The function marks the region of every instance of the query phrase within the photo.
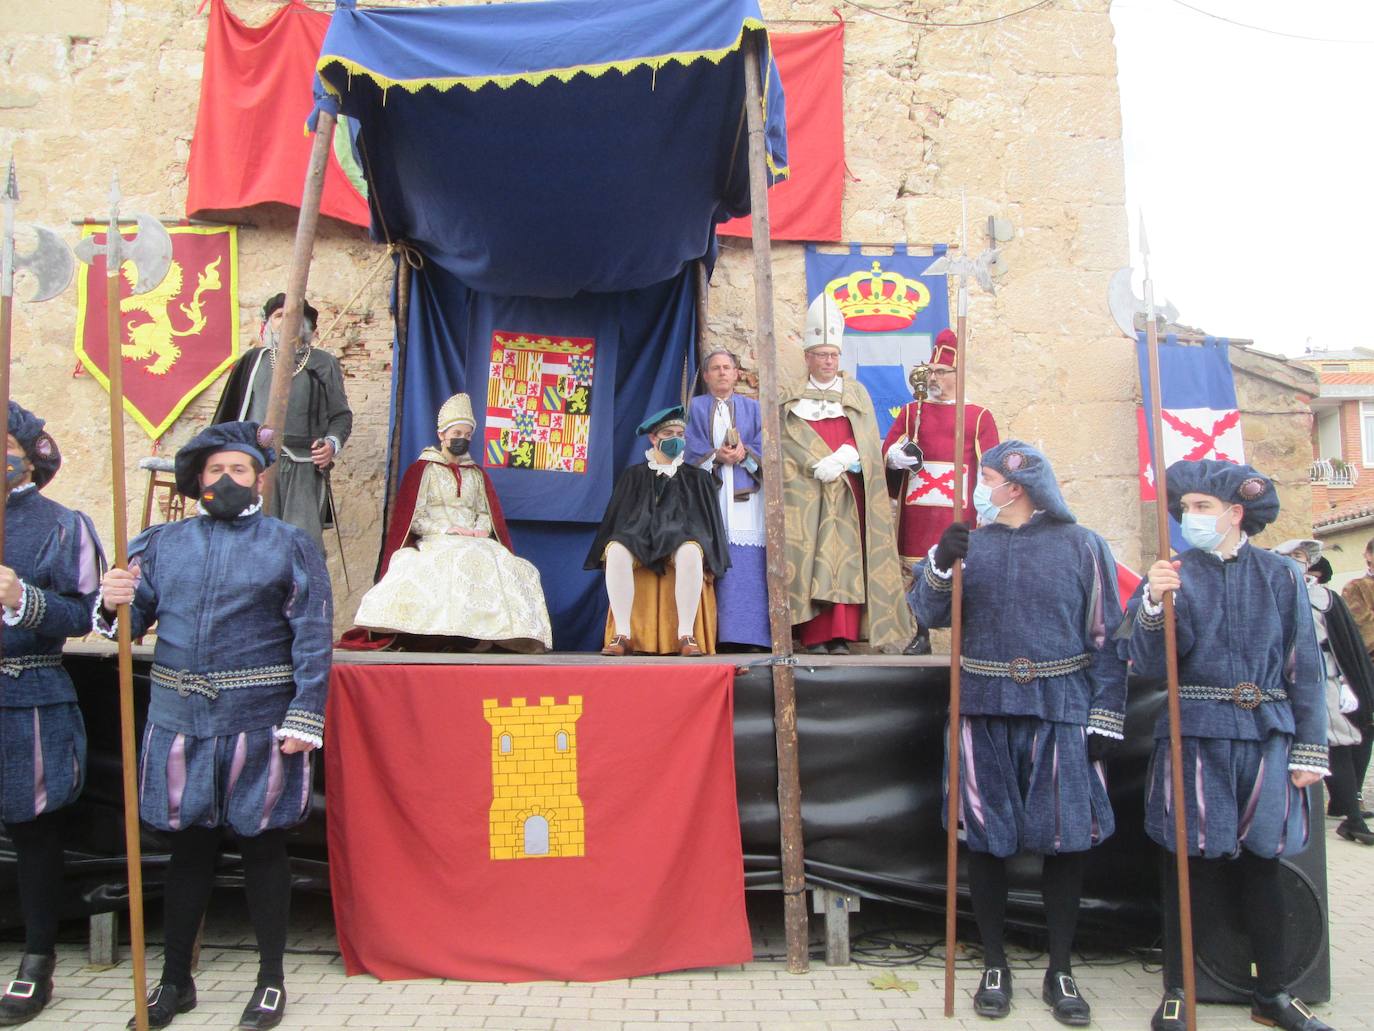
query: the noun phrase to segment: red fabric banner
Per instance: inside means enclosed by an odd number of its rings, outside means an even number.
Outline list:
[[[496,667],[337,664],[332,673],[325,748],[330,866],[337,934],[346,970],[387,979],[439,977],[486,981],[599,980],[746,962],[753,956],[744,907],[743,867],[734,776],[732,713],[733,669],[727,665]]]
[[[845,176],[843,97],[844,26],[842,22],[832,27],[804,33],[769,33],[785,96],[789,177],[768,190],[771,238],[777,240],[837,241],[841,239],[841,215]],[[723,223],[717,230],[722,235],[750,237],[753,227],[748,216]]]
[[[229,367],[238,353],[237,245],[236,226],[168,226],[173,258],[164,280],[147,293],[132,295],[135,276],[133,265],[126,263],[118,280],[124,409],[152,439],[157,440],[176,420],[187,405]],[[78,270],[75,350],[81,365],[109,391],[108,288],[104,255]],[[109,228],[86,224],[81,233],[104,245]],[[122,234],[130,240],[136,235],[132,226]]]
[[[270,201],[299,207],[312,141],[303,128],[313,106],[312,85],[315,65],[331,16],[291,0],[262,25],[251,28],[235,17],[224,2],[212,3],[205,51],[200,99],[188,166],[188,217],[216,217],[222,213]],[[327,162],[321,213],[362,227],[371,224],[368,204],[346,177],[336,157],[337,148]]]

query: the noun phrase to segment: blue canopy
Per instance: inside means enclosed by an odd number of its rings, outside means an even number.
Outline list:
[[[715,224],[749,210],[747,135],[744,119],[743,45],[747,31],[764,29],[757,0],[561,0],[447,8],[358,10],[352,0],[340,0],[318,60],[322,104],[358,121],[357,143],[370,188],[375,239],[409,241],[470,288],[492,294],[546,297],[638,289],[672,279],[692,260],[713,255]],[[786,149],[782,90],[771,58],[764,76],[766,143],[771,178],[786,177]]]

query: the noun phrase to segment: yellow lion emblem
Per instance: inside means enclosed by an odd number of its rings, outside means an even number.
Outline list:
[[[162,282],[151,292],[122,299],[120,303],[120,313],[140,312],[147,316],[146,321],[127,320],[129,342],[122,345],[122,356],[137,361],[153,360],[144,370],[154,375],[165,375],[179,359],[182,352],[174,339],[200,334],[207,322],[203,312],[203,294],[223,288],[218,269],[223,259],[217,257],[199,273],[197,287],[190,304],[179,304],[180,313],[191,321],[187,328],[179,330],[175,328],[168,310],[170,303],[182,292],[183,272],[180,262],[174,260]],[[120,271],[132,286],[136,276],[129,263]]]

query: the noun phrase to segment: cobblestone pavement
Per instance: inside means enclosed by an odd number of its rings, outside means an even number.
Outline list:
[[[557,1031],[642,1031],[656,1025],[690,1031],[700,1028],[752,1031],[793,1028],[877,1031],[931,1026],[1006,1031],[1059,1028],[1037,997],[1042,969],[1035,954],[1015,953],[1017,995],[1011,1017],[994,1025],[973,1015],[970,995],[977,978],[971,960],[961,975],[954,1021],[942,1020],[942,964],[937,955],[909,962],[943,934],[940,923],[906,909],[867,903],[855,919],[855,936],[896,925],[904,930],[855,939],[867,958],[881,963],[884,941],[893,937],[908,944],[902,965],[829,968],[817,957],[806,975],[788,975],[781,960],[781,906],[777,895],[759,893],[749,898],[755,931],[756,961],[741,967],[691,971],[594,984],[538,983],[508,985],[431,980],[381,983],[368,976],[346,978],[337,953],[328,901],[298,894],[286,965],[289,1002],[284,1028],[440,1028],[553,1029]],[[1332,1002],[1317,1008],[1318,1015],[1340,1030],[1374,1027],[1374,877],[1374,851],[1339,840],[1327,822],[1329,894],[1334,903],[1331,919]],[[255,980],[256,965],[239,892],[218,891],[207,924],[198,982],[199,1008],[176,1019],[174,1027],[233,1028]],[[131,1014],[129,962],[104,970],[91,968],[74,924],[71,944],[60,946],[55,1001],[31,1028],[119,1029]],[[1146,1028],[1159,994],[1158,968],[1145,966],[1138,955],[1091,956],[1076,969],[1094,1009],[1094,1026],[1105,1031]],[[1204,1029],[1253,1027],[1243,1007],[1202,1006],[1198,1023]],[[891,972],[910,984],[908,990],[874,988],[869,979]],[[0,947],[0,971],[15,970],[20,949],[13,943]],[[150,914],[149,941],[161,940],[156,904]],[[160,949],[153,945],[149,965],[155,976],[160,964]],[[813,917],[813,941],[822,929]]]

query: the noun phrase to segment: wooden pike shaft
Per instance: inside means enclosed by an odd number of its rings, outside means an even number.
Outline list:
[[[130,938],[135,1002],[135,1025],[138,1031],[148,1029],[141,852],[135,737],[130,605],[119,605],[117,609],[118,662],[125,827],[129,897]],[[122,375],[122,331],[119,306],[119,269],[107,273],[107,322],[112,494],[114,526],[115,567],[128,569],[128,546]],[[119,231],[116,225],[108,229],[107,240]]]
[[[10,395],[11,338],[12,328],[12,296],[0,296],[0,412],[4,412],[7,420]],[[0,561],[3,561],[5,534],[5,519],[9,489],[7,477],[0,495],[4,502],[0,507]],[[3,638],[0,636],[0,656],[3,656]]]
[[[745,50],[744,70],[752,221],[752,244],[755,266],[756,346],[759,361],[768,599],[774,664],[772,668],[786,946],[788,972],[801,973],[808,971],[808,929],[805,894],[794,668],[792,664],[791,614],[787,596],[786,577],[781,440],[781,423],[773,303],[773,288],[761,82],[763,35],[755,31]]]
[[[960,701],[960,660],[962,648],[962,563],[956,562],[953,569],[951,608],[950,696],[947,752],[948,756],[945,917],[945,955],[944,1016],[950,1018],[954,1013],[958,886],[958,821],[961,800],[960,755],[961,732]],[[955,520],[962,519],[967,475],[965,468],[965,373],[967,362],[967,287],[961,282],[956,326],[957,342],[954,446],[954,476],[952,504]]]
[[[265,424],[274,431],[273,444],[279,451],[283,445],[287,408],[293,375],[295,350],[303,321],[303,308],[319,214],[327,161],[332,145],[337,118],[331,113],[321,111],[314,136],[303,193],[286,292],[279,343],[279,355],[274,369]],[[275,487],[276,466],[269,468],[263,492],[263,509],[268,512]]]
[[[388,513],[394,501],[401,474],[400,465],[401,431],[405,408],[406,373],[408,356],[408,317],[413,270],[403,250],[398,255],[398,271],[396,325],[397,353],[394,374],[396,385],[392,416],[392,428],[389,453],[389,470],[385,508]]]
[[[1184,789],[1178,661],[1174,596],[1171,590],[1163,596],[1167,678],[1167,699],[1170,739],[1170,771],[1174,814],[1175,854],[1178,896],[1180,944],[1185,1005],[1185,1020],[1188,1031],[1196,1030],[1196,1003],[1190,881],[1188,859],[1188,838]],[[1148,371],[1150,375],[1152,435],[1155,472],[1158,545],[1158,558],[1166,560],[1172,555],[1169,527],[1167,476],[1163,458],[1165,453],[1161,404],[1161,388],[1157,329],[1151,306],[1147,328]]]

